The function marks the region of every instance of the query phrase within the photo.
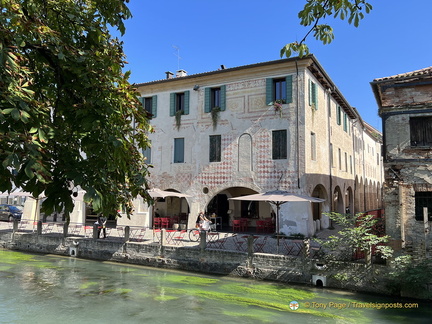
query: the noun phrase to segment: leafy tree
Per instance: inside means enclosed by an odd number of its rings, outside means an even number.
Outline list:
[[[391,263],[391,270],[387,279],[387,284],[393,293],[400,293],[401,291],[405,291],[416,297],[432,299],[432,293],[426,289],[427,285],[431,283],[432,265],[432,260],[426,259],[420,261],[416,260],[410,255],[396,257]]]
[[[364,214],[360,213],[354,216],[349,214],[342,214],[334,212],[324,213],[343,228],[335,235],[330,236],[328,240],[320,240],[320,242],[324,248],[335,252],[346,257],[351,258],[354,252],[358,250],[370,253],[372,248],[374,245],[383,258],[391,257],[393,250],[389,247],[382,244],[388,242],[389,236],[385,235],[381,236],[377,233],[379,226],[378,220],[372,215]]]
[[[14,185],[37,196],[44,191],[47,198],[41,207],[46,213],[63,210],[67,212],[73,209],[72,193],[79,187],[86,190],[85,199],[98,212],[113,214],[121,207],[126,207],[129,216],[131,209],[131,199],[139,194],[148,199],[145,189],[148,170],[140,150],[148,146],[147,133],[150,129],[146,113],[140,106],[136,91],[128,81],[130,72],[123,73],[122,69],[126,63],[121,42],[110,35],[109,27],[117,28],[122,35],[125,31],[123,20],[132,16],[123,0],[1,0],[0,7],[0,160],[0,191],[11,190]]]
[[[321,22],[329,17],[339,18],[343,20],[348,17],[348,23],[358,27],[360,22],[364,17],[365,13],[369,13],[372,9],[372,5],[367,0],[307,0],[307,1],[303,9],[299,12],[300,24],[304,26],[311,26],[310,30],[309,30],[300,42],[293,42],[286,45],[281,49],[280,54],[282,58],[284,56],[289,57],[296,53],[301,57],[309,54],[309,49],[305,42],[308,36],[312,33],[316,39],[323,42],[323,44],[328,44],[332,42],[334,38],[333,30],[331,26]]]

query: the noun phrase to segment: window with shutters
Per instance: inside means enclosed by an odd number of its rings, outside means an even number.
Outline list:
[[[184,111],[184,105],[185,107],[184,98],[184,93],[176,93],[176,98],[175,109],[176,113],[178,111]]]
[[[275,79],[273,80],[274,94],[274,101],[278,100],[282,102],[280,103],[286,103],[287,96],[286,91],[286,79],[284,78],[282,79]]]
[[[282,78],[270,78],[266,79],[266,100],[267,104],[271,104],[275,102],[284,103],[292,103],[292,91],[293,93],[292,84],[293,84],[292,79],[292,75],[290,75]]]
[[[221,111],[225,111],[226,107],[226,87],[227,86],[223,85],[219,87],[213,87],[205,88],[205,105],[204,109],[206,113],[210,113],[214,107],[219,107]]]
[[[274,130],[276,131],[272,131],[272,158],[276,160],[277,159],[287,159],[287,131],[285,130]]]
[[[309,81],[309,105],[312,107],[316,110],[318,109],[318,89],[317,84],[310,80]]]
[[[209,147],[209,162],[221,162],[221,135],[210,135],[209,140],[210,140]]]
[[[155,118],[157,115],[157,95],[153,95],[155,96],[147,97],[141,97],[140,99],[142,106],[147,113],[147,116],[150,118]]]
[[[422,117],[410,117],[410,136],[411,146],[416,147],[432,147],[432,116],[424,116]]]
[[[221,99],[220,97],[221,93],[221,89],[219,88],[212,88],[211,91],[211,107],[220,107]]]
[[[345,132],[348,132],[348,116],[344,111],[343,117],[344,115],[343,124],[343,128]]]
[[[184,138],[175,138],[174,141],[174,163],[184,163]]]
[[[190,91],[184,91],[186,92],[172,93],[170,95],[170,116],[175,116],[177,111],[182,111],[182,114],[187,115],[189,114],[189,105]]]
[[[338,105],[336,108],[336,115],[337,121],[337,125],[341,125],[342,121],[342,110],[340,106]]]

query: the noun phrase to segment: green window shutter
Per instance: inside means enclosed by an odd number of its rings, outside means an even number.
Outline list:
[[[336,110],[337,118],[337,124],[340,125],[341,125],[341,108],[338,104],[338,106],[336,106],[337,112]]]
[[[170,93],[170,116],[175,116],[175,108],[176,94],[174,93]]]
[[[344,119],[343,128],[346,133],[348,130],[348,116],[344,111]]]
[[[190,91],[185,91],[184,94],[184,114],[187,115],[189,114],[189,105],[190,95]]]
[[[274,99],[273,78],[267,78],[266,81],[266,104],[270,104]]]
[[[220,105],[221,111],[225,111],[226,109],[226,85],[222,85],[220,88]]]
[[[152,112],[153,118],[156,118],[157,116],[157,95],[154,95],[152,98]]]
[[[316,83],[313,83],[313,102],[315,105],[315,110],[318,110],[318,87]]]
[[[314,82],[309,79],[309,89],[308,87],[309,104],[310,106],[314,105],[316,111],[318,108],[318,91],[317,86]]]
[[[205,113],[209,113],[211,110],[211,106],[210,108],[211,102],[211,88],[207,87],[209,88],[205,88],[205,92],[204,107],[204,111]]]
[[[286,77],[286,103],[292,103],[293,101],[293,84],[292,79],[293,81],[292,75],[290,75]]]

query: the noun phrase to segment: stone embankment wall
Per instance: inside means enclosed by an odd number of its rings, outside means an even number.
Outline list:
[[[205,243],[192,247],[185,247],[164,246],[159,243],[144,244],[137,242],[126,242],[120,239],[116,240],[107,240],[79,237],[65,237],[61,235],[39,235],[35,233],[22,233],[0,232],[0,247],[27,252],[49,254],[53,254],[97,260],[105,260],[156,267],[207,273],[247,277],[256,279],[287,283],[296,283],[312,285],[322,284],[327,287],[348,289],[358,291],[386,294],[390,292],[386,287],[385,279],[388,268],[383,265],[370,265],[347,262],[334,262],[322,264],[317,260],[303,256],[299,257],[261,253],[243,252],[209,249],[205,248]]]

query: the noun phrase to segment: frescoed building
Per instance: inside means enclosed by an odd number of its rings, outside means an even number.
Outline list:
[[[351,107],[315,57],[285,59],[230,68],[222,67],[214,71],[190,75],[181,69],[175,74],[167,71],[165,79],[135,85],[142,97],[143,107],[150,115],[155,132],[149,135],[152,147],[143,152],[152,166],[150,180],[153,187],[188,194],[189,198],[159,200],[156,207],[162,216],[179,216],[192,227],[200,210],[217,214],[223,227],[229,228],[234,218],[248,218],[250,227],[255,227],[257,219],[273,217],[274,211],[271,205],[263,202],[231,201],[232,197],[279,189],[325,199],[324,204],[288,203],[281,206],[280,231],[287,234],[298,233],[311,236],[318,230],[329,226],[329,220],[322,212],[331,211],[356,213],[367,210],[381,208],[381,189],[383,178],[383,166],[381,158],[381,134],[363,121],[355,108]],[[142,202],[136,209],[140,214],[134,221],[147,226],[151,225],[151,213]]]

